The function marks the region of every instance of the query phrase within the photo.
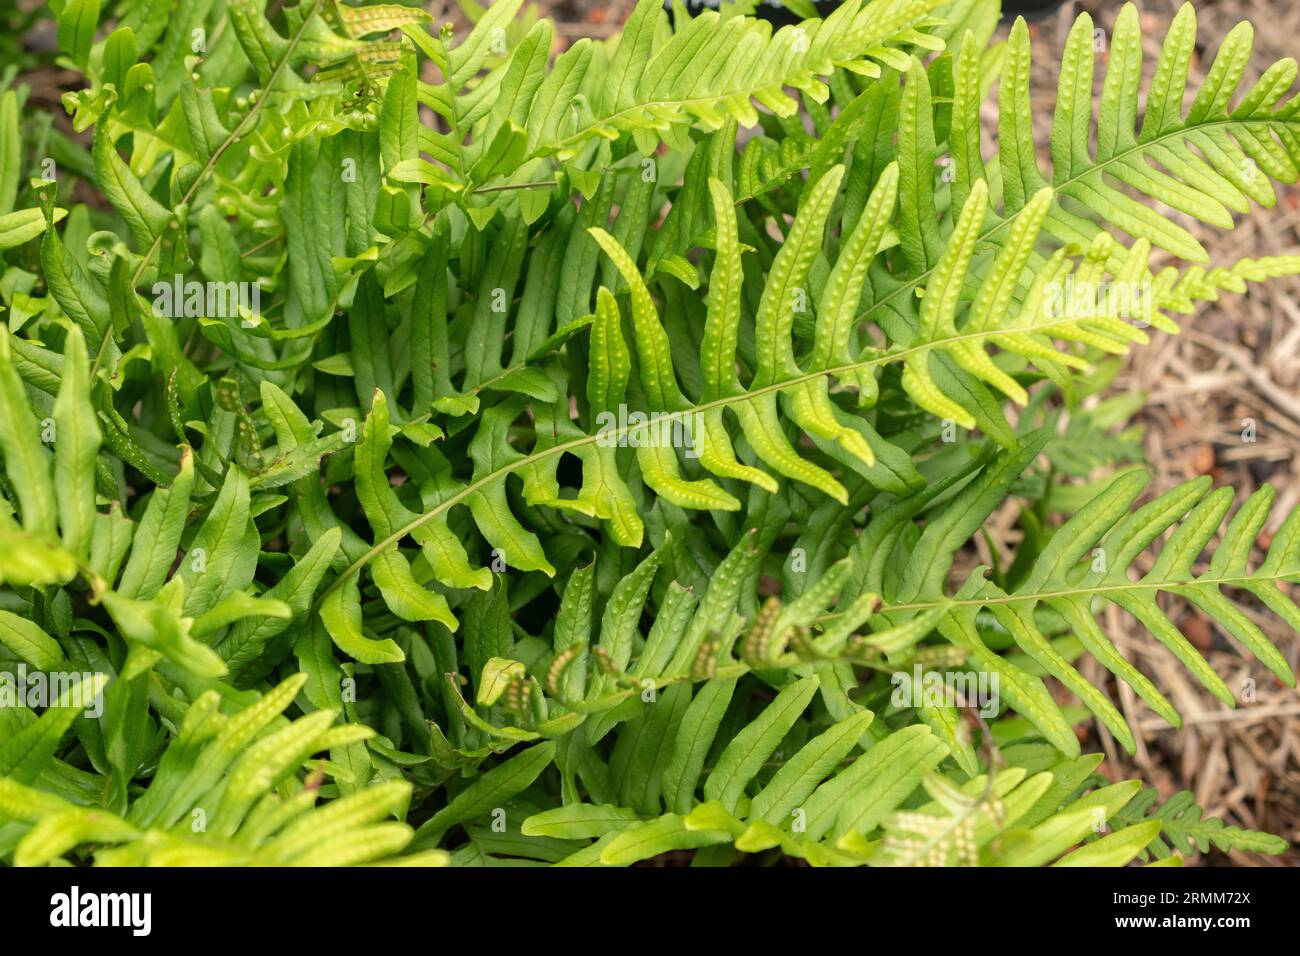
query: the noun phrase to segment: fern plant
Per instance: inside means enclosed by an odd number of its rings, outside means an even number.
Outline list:
[[[1086,654],[1175,728],[1180,714],[1097,621],[1108,604],[1129,613],[1229,708],[1235,692],[1178,630],[1158,597],[1169,594],[1202,608],[1284,684],[1296,684],[1289,657],[1239,605],[1248,600],[1300,630],[1287,586],[1300,580],[1300,514],[1271,515],[1272,488],[1241,502],[1203,478],[1148,499],[1126,398],[1086,409],[1130,349],[1221,295],[1300,270],[1300,256],[1211,264],[1208,249],[1158,205],[1223,229],[1300,176],[1300,103],[1291,59],[1244,86],[1250,25],[1226,36],[1205,83],[1184,109],[1196,18],[1190,3],[1176,17],[1145,92],[1136,10],[1120,11],[1093,129],[1094,25],[1083,15],[1066,43],[1046,173],[1030,130],[1028,32],[1022,21],[998,44],[993,0],[858,0],[777,32],[731,3],[693,17],[641,0],[619,36],[553,53],[554,28],[512,0],[493,3],[464,37],[412,6],[308,1],[270,13],[262,0],[185,4],[53,2],[63,63],[85,77],[63,100],[81,139],[57,136],[24,108],[24,86],[0,87],[0,420],[0,859],[14,865],[630,864],[676,850],[707,866],[754,854],[826,865],[1117,865],[1208,849],[1280,853],[1282,838],[1225,826],[1178,796],[1156,812],[1140,781],[1106,782],[1075,728],[1093,717],[1130,753],[1137,741],[1111,694],[1077,666]],[[972,541],[1007,502],[1020,502],[1021,547],[1010,564],[971,568]],[[984,143],[979,115],[997,86],[997,145]],[[95,189],[107,204],[75,202],[73,190]]]

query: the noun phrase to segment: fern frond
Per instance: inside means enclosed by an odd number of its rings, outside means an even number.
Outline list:
[[[1123,865],[1158,844],[1159,823],[1128,823],[1138,784],[1129,782],[1076,793],[1075,761],[1062,761],[1033,774],[1018,765],[958,782],[935,770],[945,751],[924,725],[897,730],[852,760],[844,760],[873,716],[866,712],[833,725],[784,760],[757,790],[748,808],[730,808],[717,798],[659,815],[635,816],[614,805],[579,804],[535,814],[523,821],[523,834],[593,840],[562,863],[566,865],[627,865],[671,851],[712,847],[757,854],[774,848],[816,866],[985,865]],[[692,741],[699,729],[691,707],[682,715],[679,734]],[[1111,822],[1122,828],[1081,850],[1070,849]],[[919,788],[932,799],[917,805],[910,798]],[[768,706],[775,709],[787,690]]]
[[[1123,187],[1212,225],[1232,228],[1230,211],[1247,212],[1250,199],[1267,206],[1276,201],[1269,179],[1292,183],[1300,176],[1294,100],[1281,105],[1296,75],[1294,60],[1279,61],[1233,106],[1253,42],[1250,24],[1239,24],[1224,40],[1205,82],[1185,115],[1182,107],[1196,34],[1196,14],[1190,2],[1181,8],[1166,36],[1156,74],[1146,96],[1145,118],[1138,128],[1142,71],[1141,39],[1136,8],[1127,3],[1117,18],[1096,127],[1096,155],[1091,154],[1094,29],[1086,12],[1077,19],[1067,40],[1053,125],[1051,187],[1059,197],[1075,200],[1098,220],[1191,261],[1206,261],[1207,253],[1190,232],[1130,196]],[[997,167],[987,171],[977,148],[954,149],[954,196],[963,197],[986,175],[1000,184],[1004,212],[988,232],[995,235],[1026,210],[1034,196],[1050,184],[1039,168],[1030,128],[1028,29],[1018,20],[1009,38],[1001,78]],[[978,144],[981,51],[972,38],[965,40],[954,67],[957,84],[953,118],[954,142]],[[1088,245],[1102,226],[1058,203],[1045,220],[1044,228],[1062,241]]]
[[[18,493],[22,525],[9,513],[0,513],[0,534],[7,544],[0,562],[0,580],[11,586],[69,585],[80,578],[130,642],[132,652],[122,672],[127,679],[139,679],[161,660],[176,678],[219,678],[252,662],[270,642],[304,619],[310,599],[338,548],[341,533],[327,528],[280,583],[259,595],[250,591],[256,566],[256,535],[250,478],[234,465],[202,505],[206,513],[191,537],[185,537],[192,506],[200,505],[199,459],[185,446],[169,485],[155,489],[136,522],[124,516],[115,501],[106,513],[96,503],[98,458],[105,431],[115,426],[98,413],[87,374],[88,358],[79,328],[69,329],[52,419],[53,462],[42,436],[40,421],[23,387],[14,361],[21,356],[7,332],[0,332],[0,409],[12,426],[3,433],[4,470]],[[32,623],[22,641],[0,640],[31,666],[44,668],[65,663]],[[328,448],[321,448],[307,461],[313,470]],[[184,560],[176,561],[185,539]]]
[[[1235,695],[1156,604],[1159,592],[1180,595],[1219,622],[1281,680],[1293,687],[1296,679],[1285,659],[1259,627],[1221,592],[1226,587],[1245,589],[1293,628],[1300,620],[1300,610],[1279,586],[1300,574],[1300,552],[1295,543],[1300,514],[1292,511],[1276,535],[1264,560],[1253,571],[1249,566],[1250,551],[1267,517],[1274,492],[1267,485],[1242,505],[1224,530],[1207,570],[1197,575],[1192,567],[1217,533],[1232,503],[1231,489],[1211,491],[1208,479],[1188,482],[1132,512],[1128,510],[1150,478],[1140,471],[1123,474],[1056,532],[1021,584],[1009,594],[984,578],[984,568],[973,573],[951,599],[939,595],[951,565],[953,549],[977,528],[1016,471],[1013,465],[983,472],[931,518],[910,552],[908,571],[891,583],[883,573],[894,544],[873,553],[868,548],[894,539],[913,508],[883,511],[868,527],[856,549],[865,574],[859,587],[885,595],[880,621],[894,625],[939,606],[947,609],[937,628],[944,637],[971,656],[971,662],[1001,675],[1003,695],[1036,727],[1065,753],[1078,752],[1062,716],[1037,680],[987,648],[975,625],[976,612],[986,608],[1034,663],[1069,687],[1128,749],[1135,745],[1130,728],[1104,693],[1086,681],[1044,636],[1037,611],[1050,608],[1094,657],[1175,727],[1180,724],[1177,712],[1146,676],[1126,660],[1095,622],[1096,602],[1109,602],[1131,614],[1181,661],[1197,679],[1229,707],[1235,706]],[[1170,528],[1174,529],[1150,570],[1134,582],[1127,573],[1135,558]],[[1042,437],[1027,445],[1034,454],[1041,445]]]
[[[1272,834],[1226,825],[1217,817],[1203,817],[1203,810],[1195,805],[1193,795],[1188,791],[1181,791],[1158,806],[1159,794],[1155,789],[1143,788],[1117,816],[1117,821],[1134,826],[1152,826],[1156,835],[1143,849],[1142,858],[1150,856],[1158,860],[1169,859],[1173,853],[1207,853],[1212,847],[1226,853],[1233,850],[1249,852],[1281,853],[1289,846],[1286,841]]]
[[[297,773],[313,753],[358,743],[373,733],[362,726],[332,726],[337,713],[322,709],[290,722],[279,716],[302,687],[304,675],[286,681],[230,717],[220,713],[218,692],[208,690],[188,706],[177,703],[179,732],[164,751],[151,783],[126,811],[116,814],[69,793],[65,796],[32,787],[38,767],[31,754],[19,758],[33,767],[32,772],[16,773],[5,752],[0,759],[0,819],[19,831],[12,859],[17,866],[46,865],[91,844],[96,866],[352,865],[392,858],[412,841],[412,827],[384,819],[403,812],[410,798],[410,783],[392,780],[314,808],[322,777],[320,770],[304,781]],[[437,852],[413,858],[422,865],[446,864],[448,854]],[[52,750],[61,733],[48,740]],[[65,708],[74,718],[80,708]]]
[[[642,155],[652,156],[661,141],[682,143],[691,127],[712,132],[731,122],[754,127],[759,118],[755,103],[780,116],[792,116],[799,103],[785,91],[793,87],[816,102],[824,102],[831,92],[823,80],[842,68],[868,77],[880,75],[880,63],[898,65],[901,46],[940,49],[943,43],[924,31],[936,23],[926,15],[940,0],[907,0],[882,6],[845,2],[824,20],[815,18],[772,32],[770,24],[747,16],[724,17],[710,9],[671,31],[661,3],[640,0],[612,52],[583,38],[559,56],[548,72],[549,25],[539,24],[511,50],[508,60],[463,96],[460,91],[490,58],[489,38],[510,23],[520,3],[495,3],[461,44],[449,47],[446,36],[434,41],[419,27],[403,26],[405,32],[443,71],[447,82],[438,86],[420,85],[420,99],[449,121],[449,132],[422,131],[422,148],[441,161],[458,157],[472,132],[466,156],[451,173],[461,177],[461,184],[413,158],[395,172],[400,181],[422,181],[456,190],[503,177],[512,182],[547,171],[548,157],[566,165],[595,142],[630,134]],[[496,157],[477,171],[468,171],[469,160]]]
[[[1130,196],[1126,189],[1222,228],[1233,228],[1232,212],[1248,212],[1251,199],[1267,207],[1275,201],[1270,179],[1290,184],[1300,177],[1295,101],[1279,105],[1292,86],[1297,68],[1291,59],[1278,62],[1232,106],[1251,47],[1250,24],[1242,24],[1226,38],[1205,85],[1184,117],[1181,110],[1196,29],[1194,9],[1185,4],[1172,26],[1147,101],[1146,120],[1137,130],[1141,75],[1141,46],[1136,9],[1127,3],[1117,21],[1097,126],[1097,156],[1089,152],[1092,127],[1093,27],[1086,13],[1076,21],[1067,43],[1052,137],[1053,164],[1050,184],[1039,169],[1031,129],[1029,101],[1029,35],[1022,20],[1013,28],[1002,66],[997,163],[987,169],[982,156],[979,112],[983,93],[984,52],[973,36],[966,37],[953,67],[955,93],[948,147],[951,153],[953,233],[945,239],[940,232],[933,167],[944,155],[934,136],[931,78],[915,59],[906,74],[901,97],[889,82],[870,95],[899,116],[896,158],[900,165],[900,261],[895,269],[873,271],[872,300],[860,318],[873,318],[901,346],[924,345],[940,333],[979,332],[1000,324],[1009,305],[1021,305],[1020,319],[992,343],[1054,371],[1053,363],[1073,365],[1078,358],[1054,353],[1049,339],[1063,339],[1114,352],[1147,338],[1140,328],[1124,328],[1122,320],[1139,318],[1103,301],[1089,306],[1088,322],[1042,322],[1043,295],[1053,298],[1060,316],[1065,287],[1130,288],[1143,298],[1141,321],[1171,332],[1177,328],[1163,312],[1189,310],[1180,292],[1196,288],[1212,299],[1217,293],[1202,269],[1186,274],[1175,290],[1172,269],[1151,277],[1145,257],[1153,245],[1192,262],[1208,261],[1206,252],[1187,230]],[[936,415],[972,429],[977,423],[970,379],[990,386],[1023,404],[1024,386],[986,355],[982,339],[919,352],[907,365],[903,385],[914,400]],[[880,157],[856,155],[850,190],[874,176]],[[1065,251],[1045,260],[1037,248],[1043,234],[1065,243]],[[1074,277],[1062,257],[1083,252],[1088,264]],[[1127,249],[1104,230],[1109,225],[1136,240]],[[1292,257],[1271,264],[1282,272],[1296,267]],[[948,368],[934,367],[937,350],[949,356]],[[918,313],[908,299],[925,289]],[[958,304],[972,301],[964,321]],[[1243,262],[1238,279],[1250,272]]]

